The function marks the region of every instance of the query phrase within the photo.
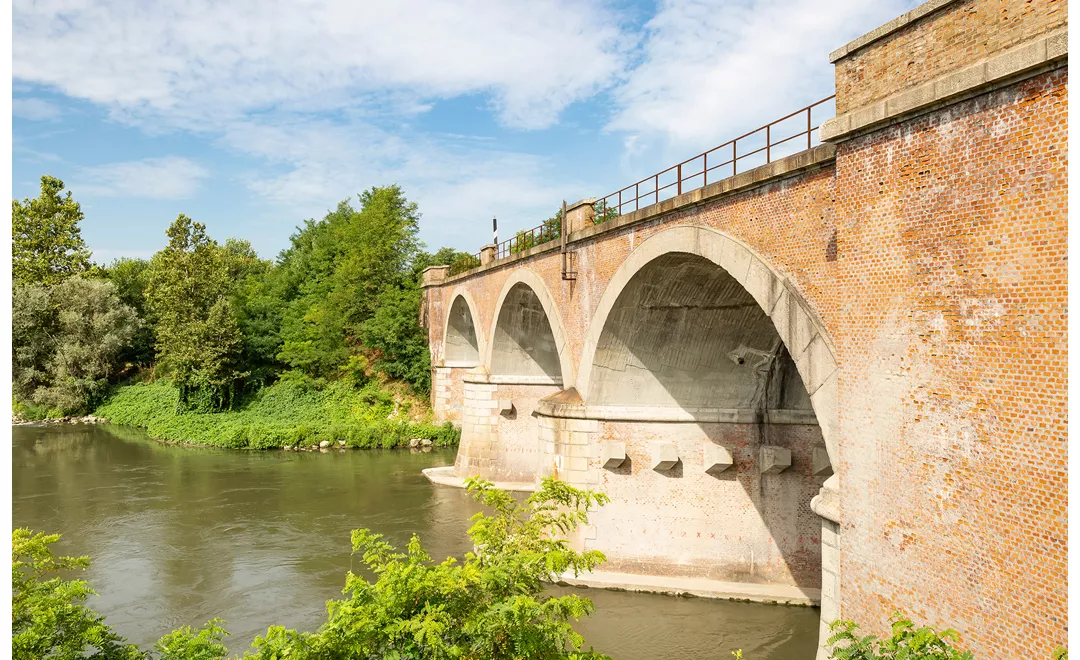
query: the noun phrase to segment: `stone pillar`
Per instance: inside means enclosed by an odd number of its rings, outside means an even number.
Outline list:
[[[593,204],[597,201],[593,198],[586,198],[567,205],[566,218],[566,230],[568,235],[572,234],[593,225],[594,209]]]
[[[428,287],[437,285],[441,283],[449,276],[450,266],[443,266],[432,266],[423,270],[421,279],[422,287]]]
[[[459,450],[455,462],[455,475],[463,478],[478,476],[489,478],[498,441],[498,402],[495,397],[497,386],[488,382],[486,370],[482,367],[477,367],[466,374],[464,378],[464,396],[462,422],[462,433]]]
[[[830,636],[829,624],[840,617],[840,524],[822,517],[821,545],[822,557],[822,577],[818,651],[816,656],[816,660],[826,660],[829,654],[824,645]]]
[[[452,371],[451,367],[439,366],[433,367],[432,394],[432,406],[436,421],[445,421],[448,417],[447,413],[449,404],[450,394],[450,382]]]
[[[485,266],[493,262],[496,258],[496,254],[497,246],[494,244],[489,244],[481,247],[480,256],[481,266]]]

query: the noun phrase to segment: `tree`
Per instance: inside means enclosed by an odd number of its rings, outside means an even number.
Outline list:
[[[27,285],[16,286],[13,292],[13,390],[18,399],[68,414],[85,412],[101,400],[117,370],[118,358],[142,324],[134,310],[119,299],[114,285],[105,281],[73,277],[55,286]]]
[[[426,329],[419,325],[420,292],[416,284],[410,283],[399,288],[389,288],[379,298],[380,305],[372,316],[360,326],[360,337],[364,346],[372,355],[376,369],[388,377],[408,382],[416,392],[425,393],[430,390],[430,356]]]
[[[144,366],[152,364],[155,356],[154,345],[156,340],[153,320],[150,316],[146,300],[146,289],[150,264],[148,260],[123,257],[115,260],[102,270],[103,276],[115,286],[120,300],[134,309],[139,317],[144,321],[119,356],[120,361]]]
[[[50,176],[42,176],[40,185],[41,193],[37,199],[13,200],[12,210],[13,252],[13,282],[20,284],[56,284],[70,276],[84,272],[90,267],[90,254],[83,241],[78,224],[84,217],[79,204],[73,200],[71,192],[61,197],[65,182]]]
[[[230,251],[223,249],[207,236],[204,226],[181,213],[167,230],[169,244],[152,258],[147,279],[146,294],[147,305],[156,322],[158,359],[168,371],[180,390],[179,406],[183,409],[217,410],[231,403],[237,382],[245,376],[238,366],[243,340],[228,300],[234,285],[232,278],[239,267],[230,260]],[[244,251],[234,247],[233,254]]]

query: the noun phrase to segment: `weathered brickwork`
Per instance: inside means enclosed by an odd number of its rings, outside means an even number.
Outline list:
[[[1065,25],[1067,21],[1067,0],[956,0],[920,21],[914,22],[836,61],[836,105],[838,114],[858,108],[1004,50]]]
[[[838,290],[849,293],[835,324],[841,372],[841,434],[843,615],[883,629],[885,617],[897,607],[921,621],[956,627],[979,658],[1048,657],[1053,646],[1066,642],[1067,283],[1067,71],[1061,70],[837,146]]]
[[[841,615],[880,635],[895,609],[930,625],[957,628],[965,645],[985,660],[1044,657],[1067,638],[1067,343],[1067,64],[1050,58],[1024,80],[1004,78],[994,91],[885,120],[869,133],[838,134],[835,155],[770,178],[759,186],[665,207],[569,244],[578,278],[564,281],[557,248],[428,286],[425,296],[434,365],[440,366],[446,311],[462,289],[470,294],[479,345],[490,345],[501,296],[524,281],[535,292],[559,350],[561,383],[547,385],[556,398],[515,392],[518,421],[493,415],[463,438],[461,456],[492,466],[505,422],[505,451],[522,465],[536,456],[537,477],[553,475],[579,486],[601,489],[613,498],[575,542],[607,552],[614,570],[820,586],[823,622]],[[648,419],[636,407],[671,405],[665,397],[636,402],[617,386],[623,417],[606,415],[588,394],[595,363],[606,369],[652,369],[656,382],[686,384],[662,370],[678,367],[681,356],[650,362],[641,345],[669,349],[658,336],[637,344],[633,332],[663,333],[664,305],[639,316],[611,310],[620,291],[631,290],[627,272],[670,252],[694,255],[726,270],[764,310],[799,370],[819,423],[746,423],[747,410],[712,410],[694,392],[692,411],[671,407]],[[957,0],[841,57],[837,63],[838,106],[843,113],[1065,26],[1065,0]],[[719,307],[724,302],[688,291],[708,280],[709,264],[680,256],[654,265],[696,263],[692,282],[649,280],[649,296],[670,286],[670,316],[715,331],[708,314],[678,312],[699,302]],[[703,473],[704,450],[710,443],[730,450],[733,466],[716,474]],[[761,440],[791,454],[791,467],[766,475]],[[652,470],[654,442],[666,442],[680,461],[670,470]],[[439,395],[449,410],[460,370],[438,371]],[[835,474],[813,468],[824,440]],[[627,460],[615,467],[600,464],[616,444]],[[596,338],[615,316],[625,319],[614,337]],[[625,359],[597,362],[596,347]],[[503,386],[488,385],[487,400],[500,398]],[[734,304],[750,304],[742,294],[726,297]],[[728,342],[720,352],[738,358]]]

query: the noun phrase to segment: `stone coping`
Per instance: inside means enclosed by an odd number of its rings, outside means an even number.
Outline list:
[[[827,142],[840,142],[994,90],[1067,64],[1067,28],[1061,28],[1002,52],[862,107],[851,110],[826,121],[820,126],[820,138]]]
[[[829,54],[829,61],[833,63],[876,41],[884,38],[894,33],[934,12],[958,1],[959,0],[929,0],[915,8],[840,47]]]
[[[422,472],[429,481],[434,484],[461,488],[465,488],[465,478],[454,475],[455,466],[451,465],[424,469]],[[494,487],[501,490],[520,492],[533,492],[538,488],[534,482],[505,482],[495,481]]]
[[[775,424],[819,425],[814,410],[772,409],[761,411],[754,409],[688,408],[656,406],[615,406],[571,404],[560,404],[543,399],[538,402],[535,412],[539,415],[557,418],[674,423],[721,423],[752,424],[760,422]]]
[[[480,365],[480,362],[476,361],[448,361],[444,360],[441,364],[437,364],[435,368],[474,368]]]
[[[495,375],[484,373],[477,373],[473,372],[464,374],[463,381],[469,383],[492,384],[523,385],[549,385],[562,386],[563,382],[562,378],[556,378],[548,376],[514,375]]]
[[[707,598],[790,605],[817,606],[821,600],[821,590],[817,589],[778,584],[729,582],[704,578],[645,575],[600,571],[595,571],[575,576],[572,572],[561,575],[556,581],[558,585],[674,595],[689,595]]]
[[[835,161],[835,145],[825,143],[683,194],[620,216],[606,222],[590,226],[571,234],[567,238],[568,250],[573,243],[592,238],[601,234],[619,230],[671,212],[688,208],[720,198],[772,183],[786,177],[827,166]],[[556,239],[447,278],[443,281],[423,286],[441,286],[467,279],[488,270],[513,264],[544,253],[561,250],[560,240]]]

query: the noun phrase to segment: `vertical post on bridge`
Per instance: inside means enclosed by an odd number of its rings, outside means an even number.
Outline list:
[[[497,220],[494,216],[492,220],[493,234],[493,243],[497,246],[499,242],[498,239]]]

